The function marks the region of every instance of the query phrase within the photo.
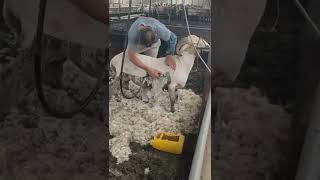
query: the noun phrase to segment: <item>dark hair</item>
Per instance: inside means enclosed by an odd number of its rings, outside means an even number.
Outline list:
[[[154,33],[151,28],[147,27],[146,28],[140,29],[139,40],[140,38],[140,43],[148,47],[149,47],[154,43],[155,43],[156,38]]]

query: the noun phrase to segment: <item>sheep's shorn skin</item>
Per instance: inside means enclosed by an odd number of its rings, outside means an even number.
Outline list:
[[[170,108],[168,96],[168,92],[161,91],[158,97],[158,100],[153,107],[150,107],[148,103],[145,103],[135,98],[133,99],[122,99],[121,101],[117,101],[113,95],[109,102],[109,130],[112,137],[109,141],[110,152],[117,160],[118,164],[129,160],[129,157],[132,153],[129,145],[131,141],[142,145],[146,145],[150,142],[152,135],[162,132],[180,133],[185,134],[195,133],[199,122],[199,114],[201,110],[202,102],[202,98],[191,90],[179,89],[177,92],[179,96],[175,105],[176,109],[175,113],[167,112]]]
[[[165,62],[165,58],[154,58],[149,56],[138,54],[139,59],[146,65],[153,68],[159,70],[163,74],[169,73],[170,77],[170,83],[168,86],[171,108],[171,112],[174,112],[174,105],[176,98],[175,90],[178,88],[182,88],[185,87],[189,74],[193,66],[196,55],[194,48],[191,43],[192,43],[197,47],[208,47],[209,44],[204,40],[194,35],[182,38],[178,43],[176,49],[178,55],[173,56],[176,63],[176,70],[174,71],[168,66],[167,66]],[[136,66],[128,59],[127,54],[125,54],[123,69],[123,72],[132,76],[140,77],[144,77],[148,74],[144,70]],[[120,73],[123,53],[119,53],[111,59],[110,64],[110,68],[115,71],[115,80],[119,77]]]

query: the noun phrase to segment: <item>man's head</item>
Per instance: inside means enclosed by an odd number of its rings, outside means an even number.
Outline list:
[[[147,47],[151,47],[156,41],[155,33],[154,33],[150,27],[148,27],[144,26],[144,27],[140,29],[139,34],[139,39],[140,43],[146,46]]]

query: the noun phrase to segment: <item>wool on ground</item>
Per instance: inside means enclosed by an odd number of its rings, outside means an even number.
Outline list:
[[[199,114],[201,110],[202,98],[191,90],[182,89],[177,91],[178,97],[175,106],[177,112],[171,113],[170,110],[170,105],[169,94],[165,91],[161,91],[154,106],[150,108],[150,104],[145,103],[138,99],[123,99],[119,102],[112,96],[109,102],[109,130],[112,137],[109,141],[110,153],[117,158],[117,163],[119,164],[125,161],[128,161],[130,154],[132,154],[130,147],[130,142],[135,142],[144,145],[148,145],[153,135],[162,132],[180,133],[185,134],[194,133],[198,127],[199,119]]]

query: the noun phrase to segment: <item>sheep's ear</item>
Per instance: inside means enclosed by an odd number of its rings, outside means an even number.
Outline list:
[[[206,47],[210,46],[210,44],[202,38],[201,39],[201,40],[204,44],[205,48]]]
[[[211,45],[202,38],[200,38],[196,41],[193,40],[194,45],[199,48],[203,48],[208,47]],[[197,43],[198,42],[200,43]]]

